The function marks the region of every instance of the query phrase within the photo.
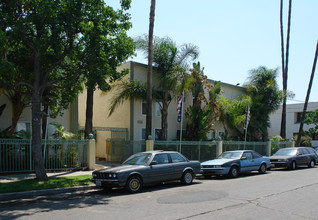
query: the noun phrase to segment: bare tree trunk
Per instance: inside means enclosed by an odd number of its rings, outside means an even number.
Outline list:
[[[307,91],[306,99],[305,101],[303,110],[301,118],[300,125],[299,129],[298,136],[296,143],[296,146],[300,146],[301,136],[302,136],[303,124],[305,117],[305,116],[307,109],[309,98],[313,81],[314,77],[315,70],[317,61],[318,51],[318,40],[317,42],[315,56],[312,69],[310,80]]]
[[[163,140],[167,140],[168,120],[167,122],[168,118],[167,119],[168,115],[168,91],[166,90],[164,94],[164,97],[162,110],[161,113],[162,111],[161,128],[161,135],[160,139]]]
[[[283,99],[282,114],[281,125],[280,136],[284,138],[286,137],[286,90],[284,90],[285,88],[285,66],[284,47],[284,41],[283,22],[283,0],[281,0],[280,3],[280,25],[281,43],[281,49],[282,67],[282,73],[283,91]]]
[[[289,0],[288,20],[287,34],[286,51],[286,58],[284,67],[283,78],[283,99],[282,114],[281,133],[281,137],[286,138],[286,110],[287,92],[287,88],[288,74],[288,70],[289,52],[290,32],[291,20],[291,16],[292,0]],[[281,17],[281,31],[283,31],[282,26],[282,14]],[[281,1],[281,14],[282,12],[282,3]],[[282,63],[283,61],[283,55],[282,57]],[[280,34],[283,35],[283,33]]]
[[[151,0],[150,15],[149,30],[149,34],[148,38],[149,42],[148,49],[148,65],[147,84],[147,103],[146,122],[146,130],[145,135],[146,141],[152,134],[152,67],[153,47],[153,31],[154,27],[155,7],[155,0]]]
[[[86,109],[86,116],[85,127],[85,131],[84,135],[85,139],[87,139],[89,138],[89,134],[93,133],[92,129],[93,125],[93,102],[94,90],[90,88],[87,88],[87,92]]]
[[[42,94],[40,90],[39,90],[41,70],[40,69],[40,59],[38,54],[36,53],[34,57],[35,61],[34,62],[34,84],[32,98],[32,152],[34,163],[34,168],[37,180],[45,181],[48,178],[46,172],[44,165],[42,153],[41,126],[41,100]]]

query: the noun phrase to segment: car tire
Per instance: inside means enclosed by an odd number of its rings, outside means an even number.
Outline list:
[[[261,174],[265,174],[267,169],[266,168],[266,164],[263,163],[263,165],[262,163],[259,169],[259,173]]]
[[[308,166],[310,168],[311,168],[315,167],[315,161],[313,160],[311,160]]]
[[[192,183],[193,179],[194,179],[194,175],[192,171],[186,170],[188,171],[186,171],[183,173],[181,181],[183,184],[187,184],[187,185]]]
[[[296,161],[292,161],[290,167],[289,167],[291,170],[295,170],[297,167]]]
[[[229,176],[232,178],[235,178],[239,176],[239,170],[237,166],[232,166],[229,172]]]
[[[136,193],[140,191],[142,187],[142,181],[140,177],[136,176],[133,176],[129,177],[126,184],[126,188],[129,192],[134,193]]]

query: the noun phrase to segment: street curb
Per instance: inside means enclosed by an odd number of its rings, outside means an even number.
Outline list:
[[[21,199],[26,199],[41,196],[46,196],[59,194],[68,193],[78,192],[82,192],[90,190],[98,189],[100,187],[98,187],[94,185],[87,185],[83,186],[80,186],[63,188],[49,189],[38,190],[30,191],[19,192],[9,193],[4,193],[0,194],[0,200],[1,202],[6,201]]]

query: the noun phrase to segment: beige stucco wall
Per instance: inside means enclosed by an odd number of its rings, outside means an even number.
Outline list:
[[[146,116],[141,114],[142,100],[134,100],[133,117],[133,140],[140,140],[142,136],[142,128],[145,128],[146,124]],[[181,124],[177,122],[177,99],[178,98],[174,97],[169,106],[168,111],[168,140],[176,140],[177,136],[177,130],[181,130]],[[221,83],[221,88],[224,96],[230,99],[234,99],[241,95],[246,93],[246,89],[242,87],[237,86],[225,83]],[[146,82],[147,72],[147,65],[136,63],[133,62],[133,80],[139,80],[142,82]],[[154,139],[155,133],[155,129],[161,129],[161,117],[155,117],[155,102],[153,102],[153,110],[152,133]],[[215,122],[213,127],[217,139],[219,132],[224,132],[223,124],[219,122]],[[153,86],[156,86],[159,81],[160,74],[153,68]],[[185,95],[186,101],[184,104],[184,109],[192,104],[192,97],[190,93]],[[182,130],[186,130],[186,122],[187,121],[183,120]],[[207,138],[212,139],[212,133],[211,131]],[[210,84],[215,81],[209,80]]]
[[[94,93],[93,118],[93,127],[99,127],[106,128],[104,127],[115,128],[125,128],[130,129],[130,101],[125,101],[120,105],[118,107],[110,117],[109,114],[109,108],[111,100],[118,92],[116,89],[106,92],[105,93],[97,89]],[[96,157],[101,158],[107,158],[106,149],[106,140],[111,138],[111,132],[107,131],[96,131]],[[86,101],[87,97],[86,90],[78,96],[78,124],[80,129],[84,129],[85,125],[86,115]],[[120,71],[124,68],[129,68],[131,63],[125,63],[117,69]],[[129,78],[128,74],[125,78]]]
[[[4,95],[0,94],[0,105],[5,104],[7,104],[2,116],[0,118],[0,128],[1,130],[11,126],[12,111],[10,103]],[[72,123],[72,109],[70,108],[67,110],[63,111],[63,116],[59,116],[56,118],[48,118],[48,123],[52,123],[52,122],[60,124],[64,126],[67,131],[71,131],[74,132],[72,128],[73,128]],[[22,122],[31,123],[32,119],[31,107],[26,107],[23,111],[20,117],[19,122]]]

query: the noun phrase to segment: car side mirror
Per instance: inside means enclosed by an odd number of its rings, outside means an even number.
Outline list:
[[[246,157],[241,157],[241,160],[246,160],[248,158]]]
[[[156,165],[159,163],[157,161],[153,161],[149,164],[151,165],[149,166]]]

